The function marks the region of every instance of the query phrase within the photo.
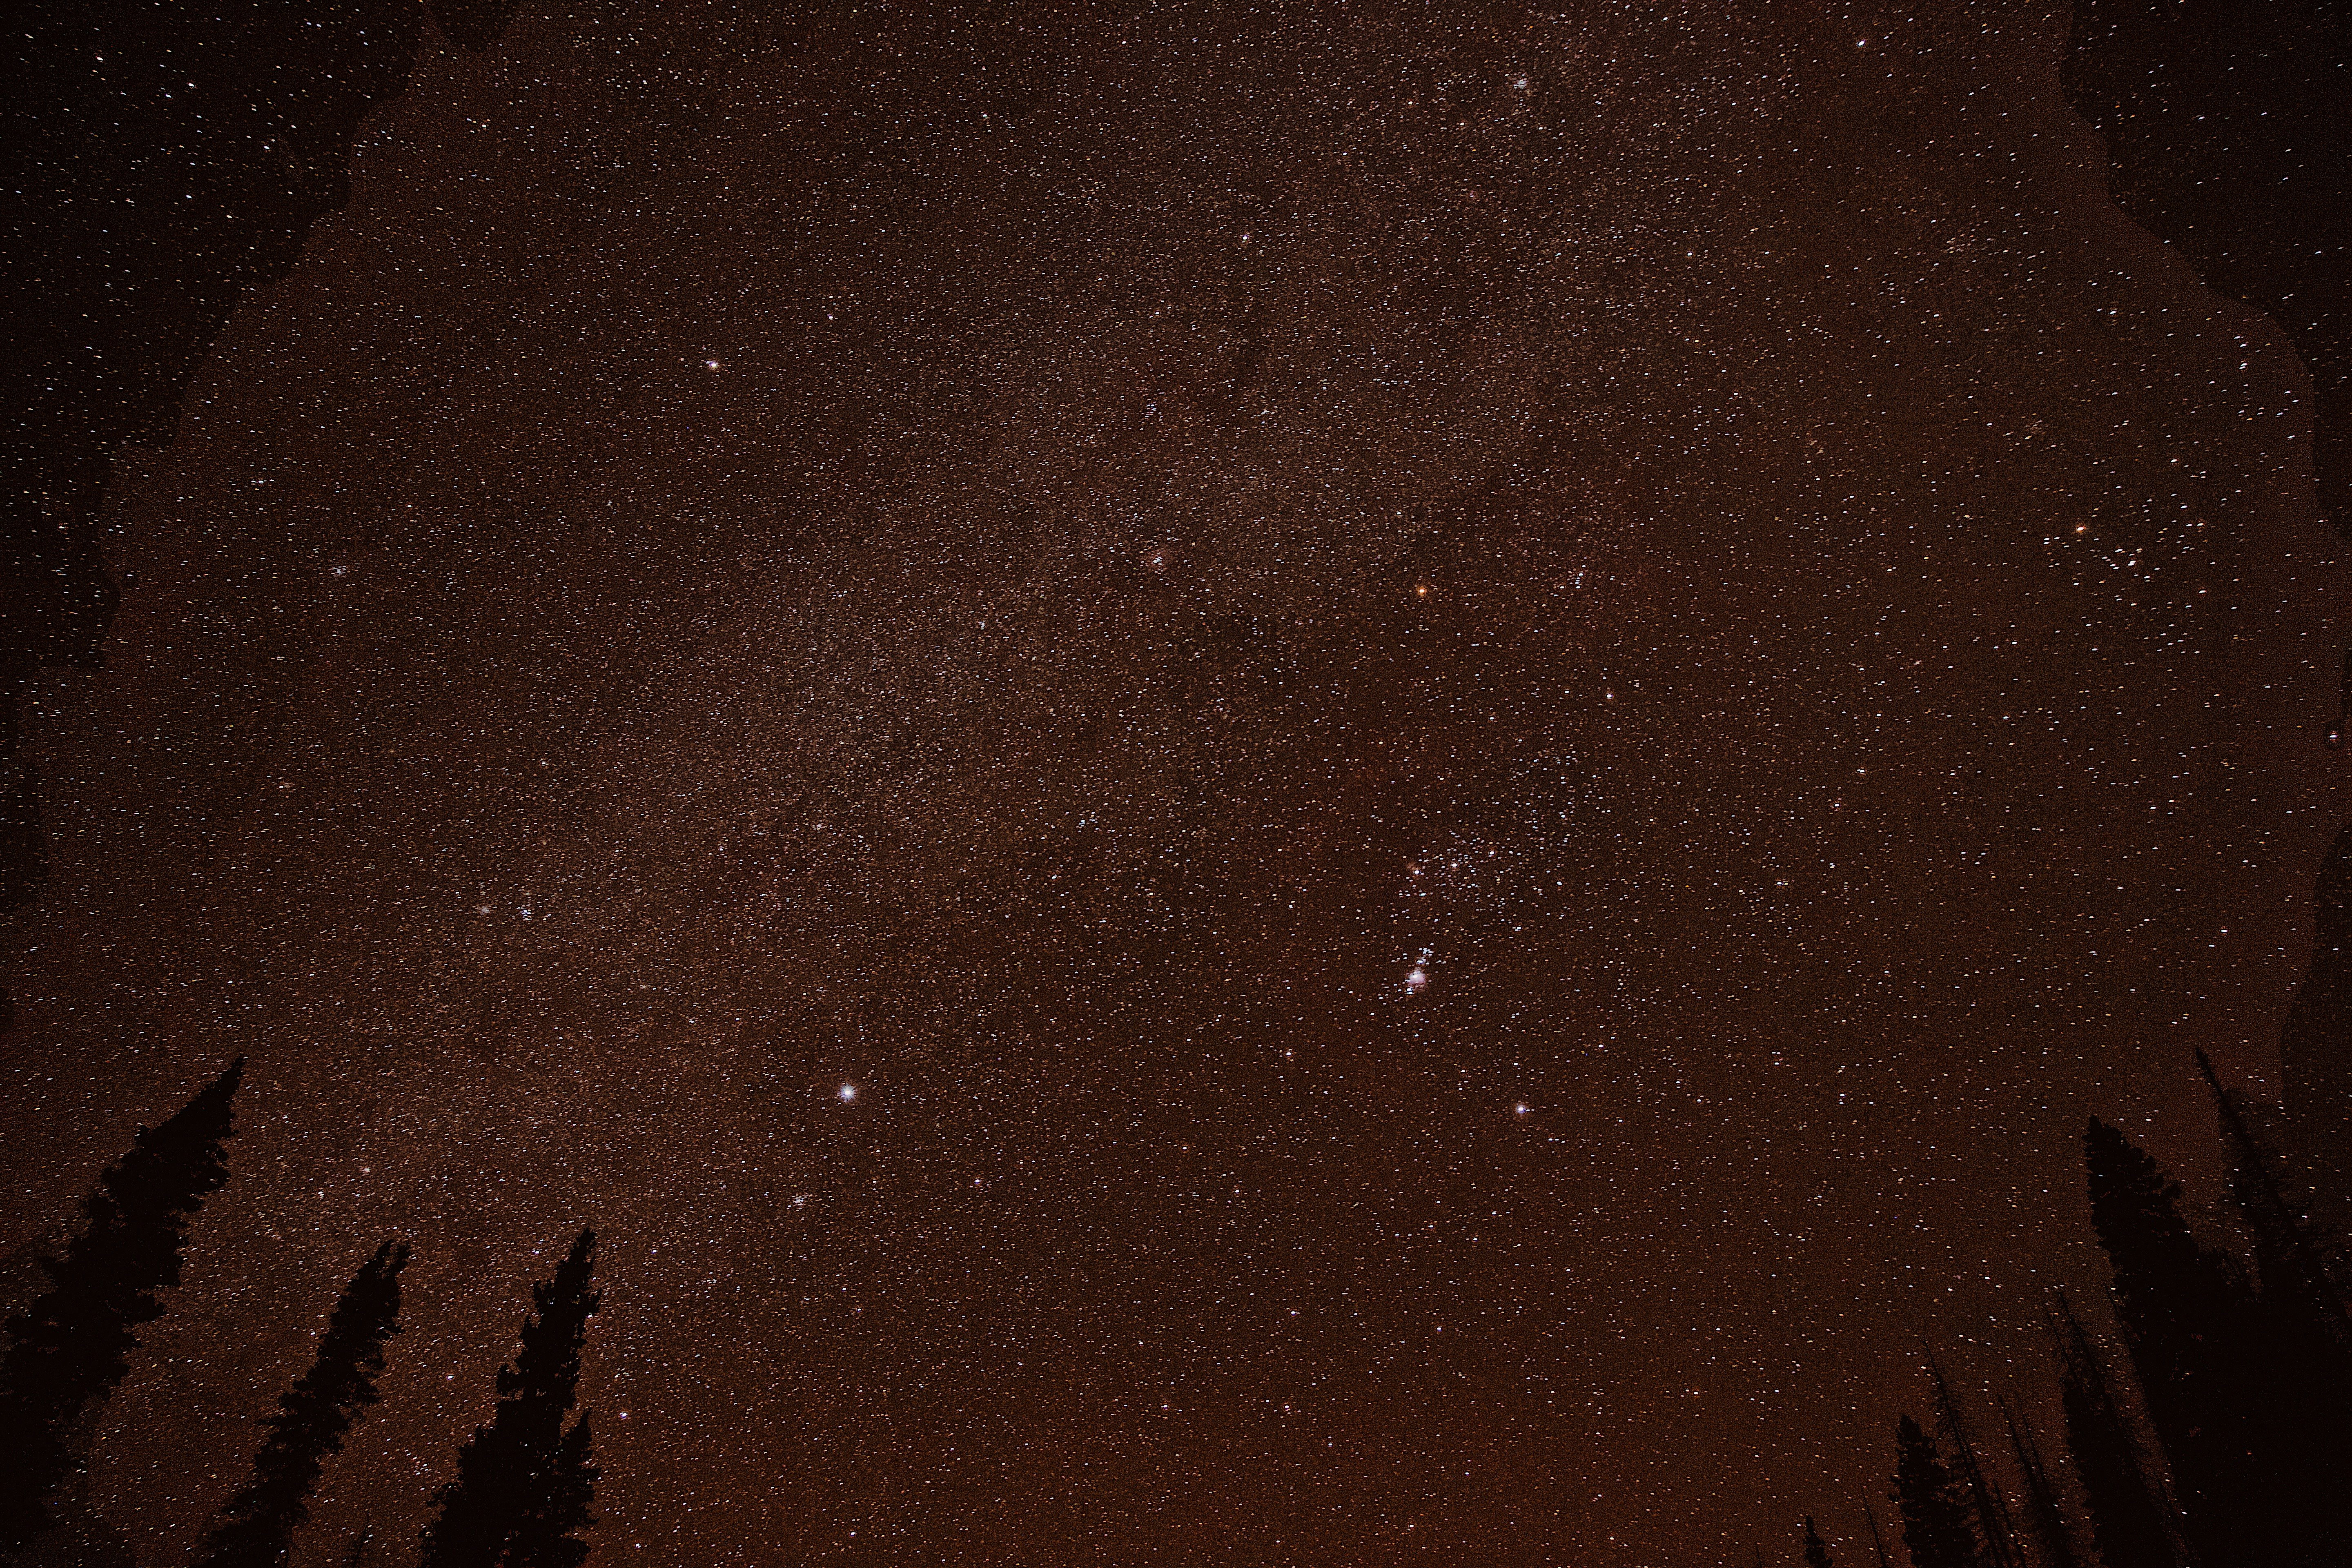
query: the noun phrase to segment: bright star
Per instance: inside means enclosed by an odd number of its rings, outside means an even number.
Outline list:
[[[837,1098],[845,1102],[854,1100],[857,1095],[856,1087],[852,1083],[842,1083],[837,1092]]]

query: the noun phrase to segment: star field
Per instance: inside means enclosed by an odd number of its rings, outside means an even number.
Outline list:
[[[352,202],[233,318],[194,381],[177,442],[119,461],[104,519],[124,595],[106,669],[44,675],[26,714],[52,831],[53,886],[15,921],[19,1016],[5,1061],[12,1246],[65,1213],[103,1160],[239,1051],[251,1056],[228,1185],[197,1222],[186,1285],[110,1408],[94,1493],[156,1563],[184,1560],[352,1266],[389,1236],[415,1245],[383,1398],[330,1470],[299,1562],[414,1534],[539,1279],[583,1223],[604,1238],[582,1399],[598,1420],[597,1563],[1689,1563],[1790,1558],[1806,1512],[1852,1562],[1930,1344],[1968,1389],[2044,1399],[2043,1292],[2096,1290],[2074,1140],[2096,1110],[2215,1194],[2192,1047],[2261,1086],[2307,950],[2311,874],[2347,806],[2329,749],[2344,640],[2339,547],[2314,507],[2305,379],[2278,327],[2200,282],[2107,196],[2098,141],[2059,95],[2060,10],[1133,6],[979,13],[611,4],[525,12],[489,53],[433,52],[358,136]]]

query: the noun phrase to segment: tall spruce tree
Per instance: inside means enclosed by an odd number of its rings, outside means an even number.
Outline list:
[[[1981,1568],[1983,1561],[1973,1526],[1971,1500],[1964,1484],[1939,1453],[1936,1441],[1907,1414],[1897,1423],[1898,1459],[1894,1497],[1903,1521],[1902,1536],[1916,1568]]]
[[[242,1057],[157,1128],[139,1128],[131,1151],[106,1169],[84,1205],[84,1225],[59,1259],[42,1260],[49,1286],[28,1308],[6,1320],[11,1342],[0,1367],[0,1551],[21,1547],[56,1522],[55,1500],[68,1480],[88,1426],[126,1372],[136,1328],[162,1315],[157,1292],[179,1283],[189,1218],[226,1179],[223,1142],[232,1135],[232,1110],[244,1063]]]
[[[2288,1011],[2280,1037],[2282,1118],[2295,1144],[2313,1163],[2322,1213],[2338,1233],[2352,1233],[2352,826],[2336,837],[2315,879],[2311,966]]]
[[[590,1426],[585,1413],[567,1431],[563,1423],[573,1405],[587,1320],[598,1310],[600,1296],[591,1286],[595,1251],[593,1230],[584,1229],[550,1281],[533,1286],[534,1316],[524,1321],[520,1355],[497,1373],[498,1402],[490,1424],[478,1427],[459,1453],[457,1476],[437,1494],[438,1512],[424,1531],[422,1568],[575,1568],[587,1552],[577,1533],[587,1527],[596,1472],[592,1465]]]
[[[2194,1058],[2213,1098],[2224,1147],[2230,1161],[2231,1195],[2253,1243],[2257,1274],[2265,1304],[2276,1308],[2281,1327],[2291,1323],[2302,1334],[2315,1331],[2323,1342],[2341,1352],[2352,1340],[2352,1312],[2330,1274],[2308,1218],[2287,1198],[2275,1154],[2257,1135],[2237,1097],[2223,1089],[2207,1054],[2200,1049]]]
[[[1942,1369],[1931,1355],[1928,1359],[1938,1423],[1952,1449],[1954,1476],[1963,1486],[1973,1511],[1982,1556],[1990,1568],[2023,1568],[2007,1505],[1982,1466],[1958,1403]]]
[[[2352,1242],[2344,1230],[2341,1199],[2331,1191],[2337,1184],[2330,1152],[2314,1150],[2296,1142],[2303,1130],[2283,1107],[2256,1099],[2241,1089],[2226,1089],[2223,1094],[2278,1189],[2278,1197],[2296,1221],[2306,1245],[2317,1251],[2319,1267],[2337,1301],[2352,1313]]]
[[[2306,1219],[2286,1195],[2275,1156],[2257,1135],[2238,1096],[2224,1089],[2204,1051],[2195,1058],[2214,1100],[2224,1149],[2230,1159],[2231,1194],[2253,1247],[2258,1289],[2243,1397],[2268,1445],[2268,1461],[2282,1562],[2326,1562],[2332,1544],[2352,1539],[2352,1321]],[[2333,1554],[2340,1561],[2347,1555],[2339,1544]]]
[[[541,1505],[528,1514],[515,1534],[507,1560],[509,1568],[579,1568],[589,1552],[586,1542],[578,1537],[593,1522],[590,1510],[594,1482],[599,1473],[591,1461],[593,1444],[590,1415],[583,1412],[562,1440],[551,1481]]]
[[[2203,1568],[2270,1568],[2295,1561],[2300,1506],[2281,1469],[2296,1468],[2265,1417],[2273,1379],[2254,1293],[2233,1259],[2198,1242],[2179,1213],[2180,1188],[2159,1165],[2109,1125],[2093,1118],[2085,1131],[2085,1159],[2094,1225],[2112,1267],[2111,1292],[2147,1407],[2169,1465],[2186,1542]]]
[[[407,1245],[386,1242],[348,1283],[322,1335],[312,1365],[278,1401],[278,1413],[266,1423],[269,1433],[255,1458],[252,1479],[225,1506],[225,1519],[207,1540],[199,1568],[278,1568],[289,1556],[292,1534],[308,1518],[309,1501],[326,1458],[340,1451],[354,1416],[379,1398],[375,1380],[383,1367],[383,1342],[398,1332],[399,1276],[410,1255]]]
[[[2032,1542],[2042,1568],[2081,1568],[2081,1558],[2054,1484],[2044,1463],[2030,1425],[2017,1411],[2004,1410],[2004,1423],[2015,1463],[2023,1483],[2023,1512],[2026,1534]]]
[[[2081,1323],[2061,1297],[2059,1321],[2053,1326],[2059,1344],[2067,1442],[2090,1520],[2094,1548],[2106,1568],[2177,1568],[2180,1562],[2162,1491],[2099,1355]]]
[[[1805,1516],[1803,1535],[1803,1558],[1808,1568],[1832,1568],[1832,1558],[1817,1530],[1814,1519],[1811,1516]]]

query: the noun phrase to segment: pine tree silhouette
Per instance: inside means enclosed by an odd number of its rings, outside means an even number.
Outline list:
[[[2177,1568],[2179,1562],[2161,1491],[2094,1344],[2062,1296],[2059,1321],[2053,1326],[2059,1346],[2068,1446],[2090,1518],[2094,1548],[2106,1568]]]
[[[1990,1568],[2023,1568],[2006,1503],[1982,1467],[1963,1417],[1940,1365],[1930,1354],[1928,1361],[1939,1426],[1953,1448],[1955,1476],[1965,1489],[1974,1513],[1981,1552]]]
[[[1832,1558],[1825,1545],[1819,1535],[1812,1516],[1806,1516],[1804,1521],[1803,1556],[1807,1568],[1832,1568]]]
[[[2194,1058],[2213,1097],[2225,1150],[2231,1160],[2231,1193],[2253,1241],[2262,1297],[2286,1315],[2305,1319],[2326,1342],[2340,1350],[2352,1339],[2352,1312],[2330,1275],[2307,1218],[2284,1195],[2275,1156],[2259,1139],[2235,1097],[2223,1089],[2206,1053],[2200,1049]]]
[[[2180,1188],[2159,1165],[2113,1128],[2093,1118],[2085,1132],[2085,1155],[2094,1225],[2112,1267],[2111,1290],[2146,1405],[2169,1466],[2187,1542],[2203,1568],[2270,1568],[2296,1560],[2291,1539],[2302,1507],[2279,1468],[2293,1461],[2263,1418],[2272,1377],[2253,1291],[2233,1259],[2198,1242],[2179,1213]]]
[[[2004,1410],[2004,1426],[2024,1489],[2022,1511],[2029,1535],[2035,1544],[2043,1568],[2081,1568],[2082,1561],[2055,1486],[2046,1468],[2029,1423],[2015,1410]]]
[[[2311,965],[2291,1005],[2280,1036],[2282,1106],[2298,1148],[2320,1158],[2327,1210],[2336,1225],[2352,1231],[2352,826],[2335,838],[2315,881]],[[2352,702],[2352,684],[2340,689]]]
[[[1899,1418],[1895,1500],[1903,1521],[1903,1538],[1916,1568],[1980,1568],[1982,1559],[1971,1523],[1971,1504],[1965,1485],[1944,1460],[1935,1442],[1909,1415]]]
[[[398,1276],[410,1256],[407,1245],[386,1242],[362,1268],[342,1291],[310,1367],[279,1400],[279,1412],[266,1423],[269,1434],[256,1456],[252,1479],[225,1507],[225,1521],[210,1534],[199,1568],[274,1568],[287,1561],[293,1531],[308,1519],[308,1502],[326,1458],[340,1451],[355,1415],[379,1399],[374,1378],[383,1370],[384,1340],[396,1333],[400,1300]]]
[[[188,1219],[226,1179],[223,1142],[232,1135],[232,1107],[245,1061],[240,1058],[180,1110],[154,1129],[140,1128],[130,1152],[107,1168],[84,1205],[85,1226],[60,1260],[43,1260],[50,1287],[26,1310],[6,1320],[12,1343],[0,1365],[0,1551],[21,1547],[56,1521],[54,1504],[76,1464],[75,1452],[85,1428],[124,1374],[136,1327],[162,1315],[156,1292],[179,1283]]]
[[[544,1506],[531,1512],[517,1533],[508,1559],[510,1568],[576,1568],[587,1556],[588,1547],[577,1535],[593,1522],[590,1510],[594,1482],[600,1473],[592,1463],[591,1417],[584,1412],[562,1439]]]
[[[2213,1096],[2225,1151],[2230,1155],[2231,1194],[2252,1240],[2259,1289],[2243,1400],[2252,1410],[2252,1422],[2265,1438],[2281,1562],[2322,1563],[2330,1557],[2330,1544],[2352,1537],[2352,1321],[2305,1219],[2285,1196],[2274,1157],[2254,1132],[2237,1096],[2224,1090],[2204,1051],[2196,1061]]]
[[[593,1230],[584,1229],[551,1281],[532,1287],[536,1317],[525,1319],[519,1356],[497,1374],[498,1402],[491,1423],[478,1429],[459,1452],[458,1473],[437,1495],[438,1515],[424,1531],[422,1568],[575,1568],[587,1553],[576,1533],[592,1522],[588,1510],[596,1472],[590,1461],[590,1426],[585,1414],[566,1431],[563,1424],[575,1401],[581,1352],[588,1318],[597,1310],[601,1297],[590,1286],[596,1249]]]
[[[1872,1540],[1877,1568],[1893,1568],[1891,1558],[1885,1547],[1882,1533],[1872,1505],[1865,1500],[1864,1505],[1866,1522]]]

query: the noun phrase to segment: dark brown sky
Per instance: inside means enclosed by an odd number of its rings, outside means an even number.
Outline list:
[[[2095,1296],[2074,1141],[2088,1112],[2116,1120],[2211,1195],[2190,1047],[2261,1090],[2307,944],[2311,877],[2348,803],[2327,750],[2343,637],[2337,542],[2315,509],[2304,374],[2273,323],[2212,293],[2109,202],[2097,142],[2058,94],[2058,8],[1177,9],[997,23],[884,7],[807,24],[742,8],[611,5],[523,16],[486,57],[435,52],[360,140],[352,203],[219,340],[173,447],[121,464],[107,514],[126,589],[108,671],[46,676],[28,719],[49,802],[53,884],[16,926],[20,1018],[5,1061],[11,1246],[63,1213],[103,1161],[238,1051],[252,1056],[231,1184],[198,1223],[185,1289],[110,1410],[98,1492],[157,1564],[187,1555],[349,1270],[387,1234],[416,1245],[384,1399],[331,1471],[304,1561],[413,1530],[487,1398],[525,1292],[584,1219],[607,1238],[586,1386],[604,1467],[596,1563],[1703,1563],[1787,1557],[1809,1512],[1848,1562],[1932,1344],[1970,1392],[2042,1401],[2052,1376],[2033,1326],[2050,1284]]]

